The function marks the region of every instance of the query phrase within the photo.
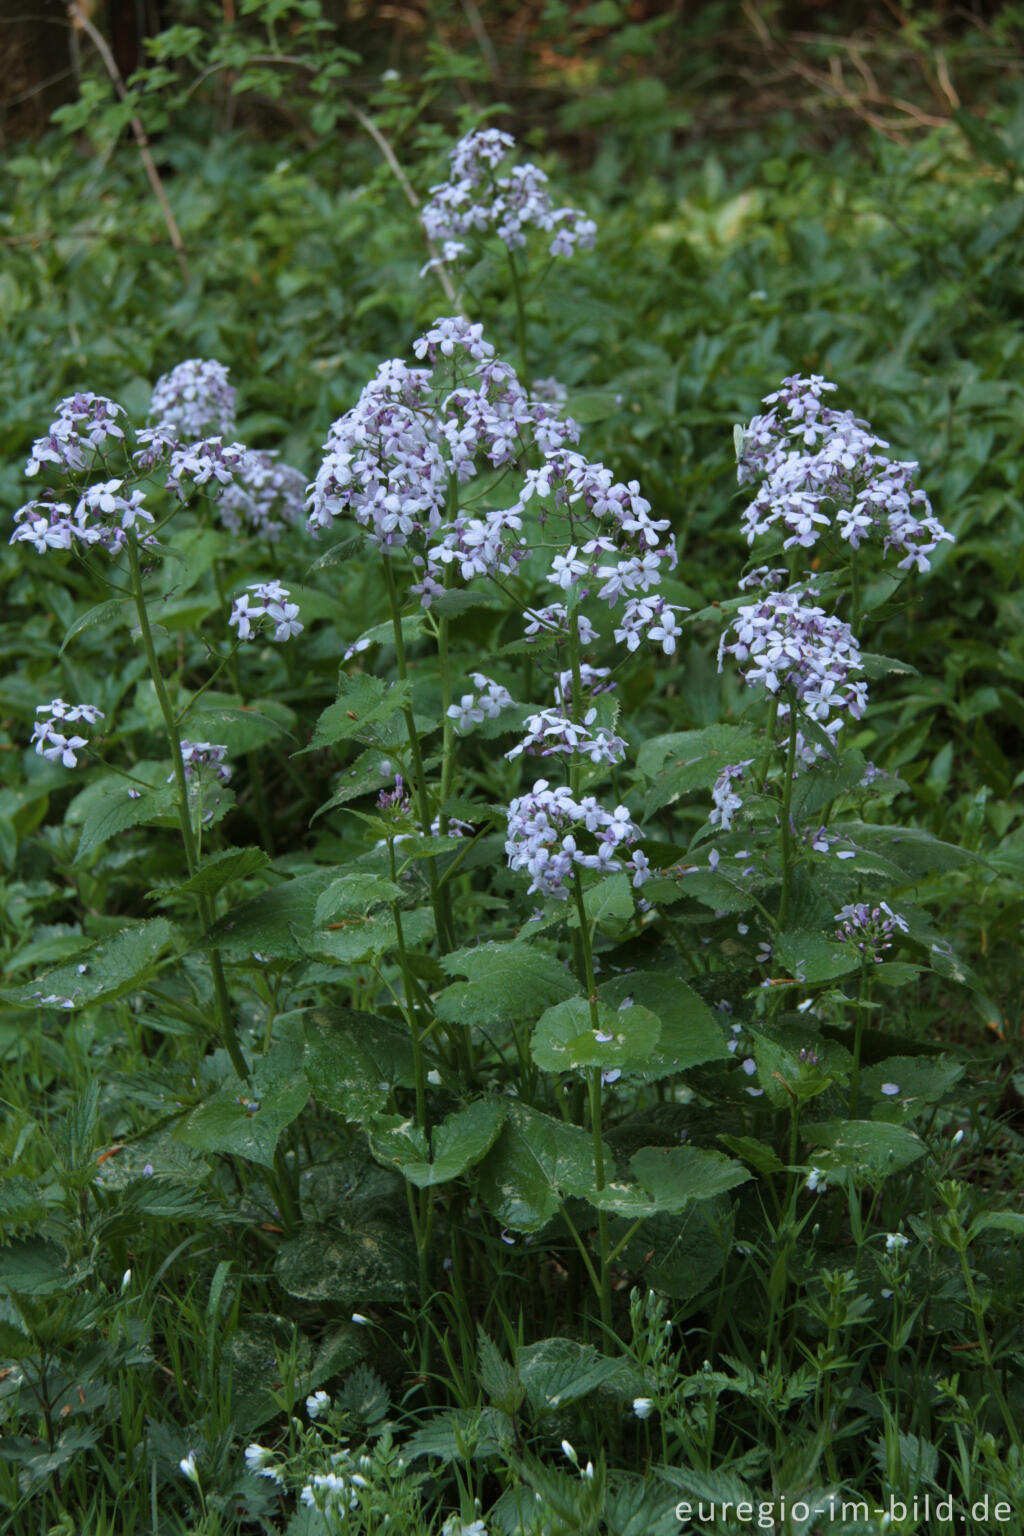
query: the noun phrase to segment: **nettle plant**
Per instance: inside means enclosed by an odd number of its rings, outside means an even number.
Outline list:
[[[852,1211],[867,1242],[886,1180],[927,1157],[923,1135],[961,1073],[894,1029],[900,993],[925,973],[970,980],[912,893],[929,872],[971,857],[886,817],[898,785],[849,739],[868,722],[872,689],[903,664],[862,650],[862,631],[899,582],[948,540],[908,464],[848,412],[829,409],[824,379],[789,378],[737,438],[744,530],[758,557],[736,596],[693,613],[667,516],[583,452],[557,381],[532,382],[497,355],[478,322],[441,317],[412,344],[413,362],[387,360],[330,430],[312,486],[272,456],[233,442],[235,396],[219,363],[190,360],[156,384],[149,425],[132,428],[121,406],[87,393],[66,399],[27,467],[58,482],[18,512],[13,539],[48,560],[77,558],[114,596],[70,625],[66,646],[90,624],[126,618],[144,659],[153,709],[139,692],[120,731],[116,696],[41,704],[31,739],[56,773],[96,762],[78,816],[77,867],[130,828],[178,829],[178,864],[150,893],[175,915],[130,922],[5,1001],[73,1014],[131,995],[138,1028],[174,1019],[208,1046],[166,1127],[139,1138],[120,1165],[172,1185],[182,1150],[232,1168],[240,1201],[270,1217],[275,1283],[325,1329],[381,1327],[413,1358],[423,1380],[443,1369],[456,1404],[408,1444],[406,1459],[464,1457],[506,1479],[493,1519],[507,1531],[622,1526],[634,1485],[599,1459],[555,1473],[527,1445],[550,1453],[575,1417],[594,1437],[661,1430],[661,1456],[711,1466],[717,1394],[735,1391],[762,1435],[746,1472],[770,1481],[785,1429],[760,1378],[680,1381],[707,1353],[706,1338],[669,1354],[663,1303],[626,1296],[631,1281],[692,1307],[704,1297],[714,1342],[742,1290],[769,1362],[805,1324],[795,1306],[810,1247],[836,1249]],[[532,220],[564,255],[594,235],[583,215],[553,208],[537,175],[498,174],[512,144],[491,130],[462,142],[427,214],[432,236],[445,240],[493,229],[513,254]],[[291,1491],[326,1520],[377,1509],[372,1477],[394,1478],[392,1426],[382,1410],[333,1461],[313,1429],[287,1452],[253,1441],[245,1459],[265,1508]],[[713,623],[744,688],[730,721],[660,735],[681,634]],[[251,687],[242,664],[256,648],[341,665],[336,694],[311,733],[295,710]],[[181,561],[217,586],[202,681],[187,689],[161,634]],[[281,851],[260,748],[286,730],[306,741],[285,763],[312,829]],[[309,560],[302,510],[317,540],[345,531],[312,564],[319,606],[296,603],[276,567]],[[231,759],[241,757],[261,847],[232,843]],[[275,563],[265,579],[225,585],[225,532]],[[807,1324],[835,1340],[850,1306],[838,1281]],[[192,1446],[180,1472],[206,1501],[216,1490],[210,1448]],[[331,795],[317,806],[300,771],[308,753],[332,765]],[[572,1338],[525,1338],[561,1307]],[[473,1479],[459,1493],[465,1530],[480,1528]],[[157,760],[132,750],[140,731],[163,733]],[[287,1392],[326,1381],[292,1365]],[[68,1284],[84,1283],[63,1238]],[[990,1352],[985,1387],[1003,1404]],[[322,1389],[309,1417],[336,1412]],[[328,1357],[352,1363],[365,1342]]]

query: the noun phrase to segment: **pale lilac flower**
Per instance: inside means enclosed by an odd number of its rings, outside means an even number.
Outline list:
[[[225,436],[233,431],[235,423],[236,392],[229,383],[227,368],[216,360],[188,359],[158,379],[152,394],[149,416],[165,432],[177,432],[180,441],[195,441],[207,435]]]
[[[66,735],[60,727],[82,721],[91,725],[104,718],[103,713],[96,706],[84,704],[70,705],[60,698],[36,707],[36,714],[44,717],[33,724],[32,739],[36,753],[51,762],[59,762],[70,769],[77,765],[77,753],[88,744],[86,738],[76,734]]]
[[[89,392],[80,392],[62,400],[57,407],[57,416],[51,424],[47,435],[35,442],[25,469],[26,476],[35,476],[45,464],[52,464],[64,471],[76,474],[89,466],[97,450],[102,450],[109,441],[119,446],[124,441],[124,432],[117,422],[117,417],[125,415],[124,408],[105,397]]]
[[[206,742],[193,742],[183,739],[180,744],[186,782],[193,782],[205,769],[212,769],[215,779],[222,784],[227,784],[232,776],[232,769],[225,761],[228,746]],[[173,774],[168,777],[168,782],[173,781]]]
[[[903,555],[897,568],[928,570],[929,556],[941,541],[953,539],[934,516],[926,493],[915,485],[918,463],[890,460],[883,451],[889,446],[849,411],[837,412],[824,406],[823,394],[837,387],[818,376],[784,379],[781,389],[765,397],[770,412],[754,418],[744,432],[738,473],[741,484],[759,478],[760,488],[743,517],[748,543],[778,525],[785,533],[784,546],[809,548],[832,526],[855,551],[868,539],[879,538],[885,554],[892,548]]]
[[[723,832],[731,829],[734,816],[742,808],[743,800],[732,787],[734,782],[742,780],[746,768],[752,765],[753,760],[744,760],[737,764],[726,766],[719,775],[711,791],[714,808],[710,813],[708,819],[710,825],[719,827]]]
[[[461,733],[489,718],[497,718],[502,710],[512,706],[514,702],[508,690],[479,672],[470,674],[475,690],[461,696],[459,703],[450,706],[446,714],[456,722],[456,729]]]
[[[464,238],[493,231],[510,251],[526,244],[526,231],[533,226],[552,236],[547,249],[553,257],[571,256],[577,248],[592,248],[596,237],[596,224],[579,210],[554,207],[547,189],[548,177],[533,163],[514,165],[503,174],[499,174],[516,145],[512,136],[495,129],[481,129],[464,136],[451,152],[451,179],[431,187],[431,196],[420,214],[428,238],[441,243],[454,242],[460,254],[466,249]]]
[[[194,486],[201,487],[210,483],[222,487],[230,485],[243,470],[250,450],[240,443],[224,444],[220,438],[212,437],[180,445],[170,450],[166,488],[176,492],[183,501],[187,496],[181,485],[182,480],[190,480]]]
[[[844,906],[835,916],[837,939],[853,945],[861,955],[881,964],[882,955],[892,947],[892,936],[898,930],[905,933],[909,931],[908,922],[899,914],[895,912],[883,901],[870,908],[867,903],[857,903]]]
[[[619,854],[637,841],[640,835],[624,805],[609,813],[591,796],[577,802],[568,787],[551,788],[546,780],[536,780],[531,791],[513,801],[509,809],[506,849],[510,869],[528,873],[532,879],[527,894],[537,891],[563,900],[567,895],[565,883],[575,867],[613,872],[625,867],[635,870],[634,884],[641,884],[646,877],[646,861],[639,851],[623,862]],[[594,844],[593,851],[580,845],[582,833]]]
[[[247,640],[262,631],[264,618],[273,629],[272,640],[281,643],[302,632],[304,627],[298,620],[299,606],[289,601],[290,593],[279,581],[250,584],[248,591],[235,599],[228,625],[237,627],[239,640]]]
[[[228,531],[235,533],[245,530],[274,542],[279,538],[285,527],[298,525],[303,519],[306,491],[306,478],[299,470],[280,462],[276,454],[269,451],[247,449],[230,482],[225,483],[218,501],[218,515]]]
[[[718,655],[719,671],[727,654],[748,665],[741,672],[750,687],[762,684],[774,696],[791,687],[803,712],[833,734],[841,727],[843,714],[859,720],[867,703],[867,684],[850,676],[863,668],[859,647],[847,623],[808,603],[800,587],[784,592],[766,591],[757,603],[741,606],[720,641]],[[736,639],[727,640],[731,630]]]
[[[593,764],[621,762],[625,755],[625,741],[606,728],[596,725],[596,709],[588,710],[582,721],[571,720],[557,709],[546,709],[526,718],[524,723],[526,734],[516,746],[504,754],[510,761],[524,753],[540,756],[558,754],[586,756]]]

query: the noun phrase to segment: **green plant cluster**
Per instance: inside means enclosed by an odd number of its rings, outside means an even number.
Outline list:
[[[877,138],[811,151],[795,116],[639,172],[627,107],[586,169],[540,153],[555,198],[596,220],[596,248],[552,261],[535,233],[513,257],[493,238],[435,268],[418,218],[461,131],[506,117],[445,107],[459,60],[346,97],[350,67],[313,5],[241,5],[262,32],[172,28],[120,107],[97,78],[54,135],[12,157],[1,193],[0,358],[11,404],[0,425],[0,491],[8,520],[47,484],[72,508],[92,484],[142,489],[152,516],[106,548],[2,546],[0,840],[3,982],[0,992],[0,1510],[14,1532],[408,1532],[431,1536],[629,1536],[701,1528],[798,1532],[1020,1530],[1023,1517],[1020,1168],[1021,824],[1022,288],[1013,246],[1024,217],[1024,102],[1012,92],[900,146]],[[679,548],[660,588],[680,616],[674,644],[612,647],[608,605],[547,573],[572,542],[556,497],[523,502],[523,558],[483,579],[446,564],[440,597],[416,598],[432,534],[384,549],[348,514],[317,531],[231,514],[224,486],[126,457],[160,416],[152,386],[185,358],[219,359],[238,391],[237,419],[223,436],[317,477],[327,434],[389,357],[434,372],[422,416],[467,379],[465,358],[412,354],[440,315],[472,319],[529,392],[557,377],[584,456],[639,487]],[[829,537],[809,550],[743,538],[733,430],[789,375],[824,375],[917,472],[950,534],[919,573]],[[870,702],[833,737],[799,711],[799,692],[749,688],[718,644],[740,617],[742,573],[767,560],[853,627]],[[540,778],[631,816],[630,866],[576,866],[561,892],[508,865],[509,807]],[[25,480],[22,467],[61,400],[81,390],[117,400],[127,441]],[[586,731],[622,740],[611,758],[508,756],[560,681],[562,716],[582,732],[587,674],[608,665],[615,692],[595,692]],[[447,485],[446,518],[509,506],[544,455],[523,438],[509,461]],[[97,706],[74,765],[31,749],[45,699]],[[299,610],[300,633],[243,635],[238,597],[277,581]],[[272,137],[224,128],[227,75],[238,94],[280,103]],[[128,124],[141,120],[188,257],[187,282]],[[453,724],[482,670],[515,704]],[[523,639],[523,613],[565,597],[566,626]],[[839,920],[864,903],[872,945],[857,950]],[[739,764],[739,807],[722,820],[722,770]],[[222,749],[223,762],[194,767],[187,743]]]

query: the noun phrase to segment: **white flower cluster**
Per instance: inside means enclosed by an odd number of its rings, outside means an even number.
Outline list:
[[[743,801],[733,788],[734,783],[743,778],[745,770],[752,764],[753,760],[744,760],[736,764],[726,766],[719,775],[711,791],[714,808],[710,813],[708,819],[710,825],[720,827],[723,832],[731,829],[734,816],[742,807]]]
[[[286,526],[294,526],[303,521],[307,486],[305,476],[293,467],[280,462],[275,452],[249,449],[220,495],[218,509],[221,523],[231,534],[246,530],[275,543]]]
[[[196,441],[207,435],[228,435],[235,428],[236,392],[228,381],[228,369],[217,360],[187,359],[158,379],[151,396],[150,416],[169,432],[175,433],[181,440]]]
[[[97,544],[114,555],[126,545],[129,530],[141,523],[153,523],[153,515],[143,506],[144,492],[132,489],[127,496],[120,494],[124,482],[119,478],[93,484],[84,490],[73,510],[69,504],[46,497],[29,502],[15,513],[16,528],[9,542],[29,542],[39,554],[51,549],[87,549]],[[139,539],[144,545],[148,540],[144,533]]]
[[[892,947],[892,936],[898,930],[905,933],[909,931],[908,923],[900,914],[894,913],[888,904],[883,901],[873,908],[864,903],[857,903],[844,906],[835,916],[837,940],[852,944],[863,956],[873,958],[876,963],[880,963],[883,953]]]
[[[107,398],[90,392],[79,392],[58,402],[56,419],[51,423],[46,436],[35,441],[24,472],[31,478],[46,464],[53,464],[65,472],[76,473],[88,468],[96,454],[108,441],[120,445],[124,439],[124,431],[117,423],[117,417],[125,415],[124,408]]]
[[[743,674],[749,686],[763,684],[773,695],[792,687],[801,710],[832,734],[841,728],[843,714],[860,719],[867,702],[867,684],[861,680],[852,680],[851,673],[862,670],[860,650],[848,625],[819,607],[807,604],[800,588],[782,592],[766,591],[757,603],[740,606],[730,628],[723,633],[718,650],[719,671],[726,653],[749,664]],[[736,639],[728,641],[730,631]]]
[[[497,360],[479,325],[456,317],[439,319],[414,344],[414,353],[431,366],[412,370],[399,358],[383,363],[352,409],[332,425],[325,446],[325,455],[307,502],[310,530],[329,526],[334,518],[348,512],[367,532],[372,543],[388,553],[416,538],[427,542],[426,552],[414,556],[419,577],[411,590],[426,608],[445,590],[445,567],[452,567],[466,582],[477,576],[512,573],[523,556],[521,505],[445,520],[451,483],[465,484],[483,470],[508,468],[533,443],[543,449],[578,440],[578,424],[560,416],[557,406],[530,398],[511,367]]]
[[[271,637],[274,642],[283,642],[302,632],[304,627],[298,620],[299,606],[289,601],[290,593],[281,583],[276,581],[250,584],[247,592],[235,599],[228,626],[237,626],[239,640],[250,639],[264,628],[263,619],[269,620],[274,632]]]
[[[475,690],[461,696],[458,704],[453,703],[447,710],[447,715],[454,720],[458,731],[464,734],[472,725],[481,723],[488,718],[496,718],[502,710],[512,706],[514,701],[506,688],[479,672],[469,674]]]
[[[823,531],[832,528],[856,551],[866,540],[881,539],[884,554],[893,549],[902,555],[897,569],[928,571],[930,555],[941,541],[953,539],[934,516],[927,494],[916,486],[917,462],[890,460],[883,451],[889,446],[849,411],[840,412],[824,407],[823,394],[837,387],[820,376],[791,376],[763,401],[771,410],[754,418],[744,431],[738,474],[741,485],[758,478],[762,483],[743,517],[748,543],[777,525],[785,532],[784,547],[813,547]]]
[[[638,482],[617,483],[608,467],[562,448],[547,453],[542,467],[527,471],[521,501],[524,505],[534,498],[544,504],[543,519],[556,514],[568,523],[568,546],[553,559],[546,579],[566,593],[586,594],[585,582],[599,583],[597,596],[613,608],[624,599],[615,639],[634,652],[644,638],[661,646],[665,654],[673,654],[680,629],[676,614],[685,610],[666,601],[656,590],[665,569],[674,570],[678,559],[673,536],[663,538],[670,526],[668,520],[651,518],[651,504],[642,496]],[[531,612],[528,636],[553,626]]]
[[[280,1486],[284,1485],[284,1480],[280,1472],[272,1464],[274,1454],[272,1450],[254,1442],[246,1447],[244,1455],[247,1470],[252,1474],[271,1480]]]
[[[58,697],[49,703],[37,706],[35,713],[44,717],[34,723],[32,737],[36,752],[50,762],[60,761],[65,767],[76,767],[77,753],[87,744],[86,738],[75,734],[67,736],[62,727],[82,721],[91,725],[104,718],[102,711],[91,705],[70,705]]]
[[[217,508],[223,525],[233,534],[245,530],[271,540],[278,539],[285,526],[300,522],[304,509],[306,480],[300,471],[280,462],[275,452],[250,449],[240,442],[226,442],[236,427],[236,392],[228,381],[228,368],[214,359],[188,359],[159,379],[152,393],[149,416],[154,424],[136,433],[138,448],[133,458],[141,471],[148,472],[165,459],[170,460],[166,486],[184,499],[183,479],[199,487],[212,483],[221,489]]]
[[[546,780],[536,780],[530,792],[512,801],[509,808],[506,850],[510,869],[527,872],[532,880],[527,893],[538,892],[565,900],[567,893],[565,883],[575,867],[611,872],[626,868],[633,873],[633,885],[638,888],[649,876],[648,860],[639,848],[626,861],[620,857],[622,850],[631,847],[640,836],[627,808],[621,805],[609,813],[591,795],[577,801],[568,787],[551,788]],[[589,846],[579,847],[579,837]]]
[[[232,777],[232,769],[225,761],[228,746],[206,742],[192,742],[182,738],[180,745],[186,781],[190,783],[197,781],[198,777],[204,770],[211,769],[217,781],[226,785]],[[170,783],[173,775],[167,777]]]
[[[528,717],[525,722],[526,734],[519,744],[504,754],[510,761],[524,753],[545,757],[556,754],[577,755],[584,757],[594,764],[613,764],[623,761],[626,743],[606,728],[595,725],[597,711],[593,708],[588,710],[581,721],[574,721],[555,709],[546,709]]]
[[[421,215],[426,235],[442,245],[445,260],[454,260],[467,251],[465,237],[494,232],[510,251],[525,246],[527,229],[536,228],[550,235],[549,254],[554,257],[568,257],[580,248],[593,248],[597,225],[579,209],[554,206],[548,188],[548,177],[532,162],[505,168],[505,162],[515,149],[515,140],[508,134],[493,128],[474,131],[462,138],[450,153],[451,173],[448,181],[435,185]]]

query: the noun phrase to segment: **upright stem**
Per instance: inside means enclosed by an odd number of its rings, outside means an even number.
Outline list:
[[[599,1193],[605,1186],[605,1169],[602,1133],[602,1075],[599,1066],[587,1069],[590,1122],[593,1143],[595,1186]],[[580,927],[584,974],[582,978],[587,992],[592,1028],[595,1032],[600,1029],[592,951],[579,868],[574,871],[574,888]],[[608,1212],[598,1209],[598,1224],[600,1271],[599,1293],[602,1325],[610,1339],[612,1328],[611,1281],[611,1257]]]
[[[447,614],[441,614],[438,619],[438,652],[442,691],[443,728],[442,765],[440,796],[440,828],[442,835],[447,834],[449,821],[444,805],[450,795],[455,755],[455,739],[454,722],[448,712],[452,702],[452,684],[449,651],[449,620]],[[453,521],[458,516],[458,476],[452,475],[449,480],[448,519]],[[444,584],[447,589],[450,566],[446,564],[444,572]]]
[[[867,1005],[870,1000],[870,979],[866,966],[862,966],[859,985],[854,1028],[853,1057],[851,1069],[851,1087],[848,1113],[851,1119],[856,1119],[859,1105],[859,1085],[863,1031],[866,1017]]]
[[[411,704],[405,704],[403,711],[416,780],[415,794],[423,835],[429,837],[431,823],[422,754]],[[444,953],[452,947],[450,912],[446,892],[440,888],[435,859],[431,858],[426,861],[439,942]],[[400,608],[391,557],[385,553],[383,561],[394,635],[398,673],[401,680],[406,682],[408,673],[402,633]]]
[[[265,793],[259,756],[253,749],[246,752],[246,764],[248,772],[255,816],[265,850],[272,857],[274,853],[273,826]],[[226,659],[226,665],[235,692],[244,703],[245,696],[242,688],[240,671],[236,654],[232,651]],[[222,607],[228,606],[219,562],[214,562],[214,568],[216,584]]]
[[[790,700],[790,730],[783,793],[782,816],[782,885],[778,917],[778,932],[785,932],[789,914],[792,872],[792,845],[791,808],[798,728],[798,721],[795,697]]]
[[[140,632],[154,689],[163,720],[171,756],[179,822],[188,872],[194,874],[199,862],[198,844],[192,823],[190,802],[178,728],[162,675],[145,603],[136,532],[130,528],[127,543],[133,593]],[[214,990],[219,1034],[238,1077],[249,1081],[249,1069],[236,1035],[227,986],[219,951],[210,948],[210,967]],[[197,899],[198,912],[204,931],[212,926],[214,914],[209,896],[199,895]]]
[[[525,388],[529,384],[526,318],[521,280],[514,251],[508,249],[508,258],[516,310],[518,347],[522,380]]]
[[[850,567],[851,575],[851,609],[849,626],[855,640],[859,626],[861,605],[861,588],[858,550],[852,550]]]

